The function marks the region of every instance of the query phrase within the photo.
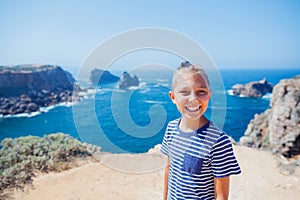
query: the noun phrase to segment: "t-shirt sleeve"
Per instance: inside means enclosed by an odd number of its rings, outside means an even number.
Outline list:
[[[239,174],[241,173],[241,170],[233,151],[232,145],[228,136],[224,133],[223,133],[218,140],[214,146],[212,150],[212,155],[211,153],[212,159],[211,163],[212,165],[212,169],[214,177],[219,178],[227,177],[227,176]]]
[[[162,144],[160,151],[164,154],[168,156],[169,156],[169,140],[168,142],[169,138],[169,131],[168,133],[169,124],[167,128],[168,129],[166,129]]]

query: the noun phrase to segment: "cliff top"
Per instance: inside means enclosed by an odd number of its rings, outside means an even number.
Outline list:
[[[0,66],[0,73],[30,73],[34,72],[43,71],[56,68],[60,66],[55,65],[51,65],[33,64],[29,64],[27,65],[23,65],[5,66]]]

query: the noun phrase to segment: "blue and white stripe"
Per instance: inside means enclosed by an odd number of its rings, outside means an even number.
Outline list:
[[[168,155],[170,160],[169,183],[168,200],[189,199],[214,199],[214,177],[221,178],[240,173],[241,171],[233,152],[232,146],[228,136],[221,130],[214,126],[213,122],[209,122],[195,132],[186,133],[181,131],[178,126],[180,119],[177,119],[172,121],[168,124],[162,145],[161,150],[164,154]]]

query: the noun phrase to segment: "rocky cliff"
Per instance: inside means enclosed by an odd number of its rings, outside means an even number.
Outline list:
[[[127,72],[125,71],[122,75],[120,79],[119,87],[120,89],[124,89],[132,86],[139,86],[139,79],[135,74],[132,78],[131,75]]]
[[[58,66],[46,65],[33,65],[31,66],[27,65],[21,66],[11,67],[3,67],[0,70],[0,97],[6,97],[19,96],[23,94],[28,94],[38,92],[45,90],[55,92],[66,90],[72,90],[73,88],[74,79],[69,81],[69,75],[62,68]]]
[[[74,85],[74,79],[71,74],[63,70],[61,67],[52,65],[21,65],[12,67],[0,66],[0,115],[27,113],[38,111],[40,107],[44,107],[63,102],[71,102],[73,98],[77,100],[78,96],[76,92],[81,90],[78,85]],[[73,86],[75,92],[73,92]]]
[[[93,84],[99,84],[97,85],[101,84],[112,83],[119,81],[120,78],[112,74],[108,71],[97,69],[95,69],[91,71],[90,80]]]
[[[266,110],[264,113],[255,115],[254,119],[251,120],[243,137],[240,138],[240,144],[258,148],[264,148],[272,150],[273,152],[277,152],[287,157],[292,157],[300,154],[300,75],[291,79],[286,79],[282,80],[274,87],[270,104],[271,108]]]
[[[263,79],[263,80],[252,82],[245,84],[246,85],[241,84],[237,84],[232,87],[232,91],[234,95],[249,97],[261,97],[267,93],[271,93],[273,88],[273,85],[269,83],[268,83],[266,79]]]

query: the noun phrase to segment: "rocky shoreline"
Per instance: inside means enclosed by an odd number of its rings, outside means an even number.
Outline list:
[[[88,89],[84,89],[75,84],[75,80],[70,73],[64,70],[60,66],[52,65],[33,65],[4,66],[0,66],[0,116],[10,116],[24,113],[29,114],[40,111],[44,107],[53,106],[62,103],[70,103],[79,100]],[[125,89],[131,86],[139,86],[139,80],[137,76],[131,77],[129,73],[124,72],[121,78],[114,75],[109,72],[98,69],[95,69],[91,71],[90,81],[94,84],[104,84],[113,83],[119,81],[118,85],[120,89]]]
[[[21,66],[10,67],[0,66],[0,116],[13,115],[24,113],[29,113],[40,111],[40,107],[46,107],[56,105],[60,103],[66,103],[76,101],[80,99],[80,92],[86,91],[75,84],[75,81],[71,74],[63,70],[61,67],[53,65],[19,65]]]
[[[80,99],[80,97],[77,92],[76,94],[72,91],[52,92],[46,91],[42,91],[44,92],[40,92],[35,95],[27,96],[29,95],[22,95],[19,97],[11,97],[7,98],[1,97],[0,100],[0,115],[14,115],[24,113],[30,114],[31,113],[39,111],[43,107],[47,107],[59,104],[60,103],[66,103],[76,101]]]

